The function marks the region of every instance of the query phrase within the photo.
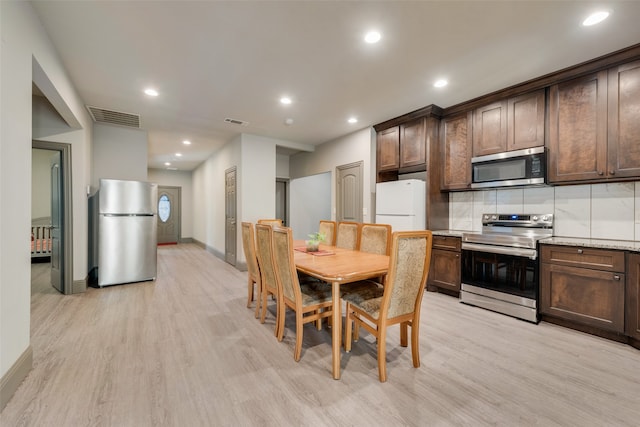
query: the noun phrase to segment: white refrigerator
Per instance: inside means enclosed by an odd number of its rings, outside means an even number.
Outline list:
[[[393,231],[424,230],[426,225],[425,209],[426,191],[425,181],[414,179],[385,182],[376,184],[376,223],[390,224]]]

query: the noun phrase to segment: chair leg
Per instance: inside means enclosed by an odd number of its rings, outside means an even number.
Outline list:
[[[322,320],[323,320],[320,316],[315,322],[317,330],[322,330]],[[314,311],[315,314],[319,314],[323,312],[325,310],[323,309],[319,309]]]
[[[265,323],[266,312],[267,302],[268,293],[265,288],[262,291],[262,309],[260,321],[261,323]]]
[[[274,336],[278,337],[279,341],[282,339],[284,332],[284,323],[286,312],[285,314],[286,307],[283,298],[279,295],[276,299],[276,324],[274,332]]]
[[[359,339],[360,323],[359,319],[354,317],[354,323],[353,328],[354,326],[353,335],[353,340],[354,342],[358,342]]]
[[[285,327],[286,310],[286,306],[282,300],[282,303],[278,302],[277,313],[278,313],[276,321],[276,336],[278,341],[281,342],[283,339]]]
[[[249,308],[254,298],[254,289],[253,285],[254,283],[251,277],[248,274],[248,293],[247,308]]]
[[[383,324],[378,326],[377,333],[377,339],[378,352],[377,356],[378,360],[379,376],[380,382],[386,382],[387,378],[386,365],[386,325]]]
[[[414,320],[411,324],[411,348],[412,352],[413,366],[416,368],[420,367],[419,344],[419,322]]]
[[[294,352],[294,359],[297,363],[300,359],[301,355],[301,351],[303,339],[303,322],[302,315],[301,311],[296,311],[296,340]]]
[[[407,347],[408,343],[408,336],[407,332],[408,326],[408,322],[402,322],[400,325],[400,345],[403,347]]]
[[[352,323],[353,321],[351,311],[350,303],[347,302],[346,306],[345,329],[345,333],[344,342],[345,352],[349,353],[351,351],[352,339]]]
[[[259,317],[262,299],[262,291],[260,283],[256,283],[256,297],[255,299],[256,303],[255,314],[255,318]]]

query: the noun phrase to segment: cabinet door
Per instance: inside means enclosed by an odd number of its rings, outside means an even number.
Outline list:
[[[549,182],[592,180],[605,178],[607,149],[607,71],[596,73],[551,86],[549,94],[549,152],[550,156],[548,174]]]
[[[509,99],[507,109],[507,151],[517,150],[542,146],[545,144],[544,136],[545,118],[545,91],[543,89],[537,91]]]
[[[451,290],[456,292],[460,292],[461,274],[461,266],[460,253],[452,251],[437,249],[432,249],[431,262],[427,283],[428,285]]]
[[[378,168],[378,171],[395,170],[399,169],[399,153],[400,131],[398,126],[380,131],[377,135],[377,151],[376,155]]]
[[[625,331],[626,335],[630,336],[640,341],[640,254],[630,254],[628,261],[628,270],[626,288],[626,310]]]
[[[608,125],[608,161],[609,165],[608,172],[610,178],[619,177],[640,177],[640,61],[635,61],[609,70],[608,81],[609,118]]]
[[[474,122],[473,125],[473,157],[503,152],[507,150],[507,101],[499,101],[483,107],[477,108],[473,113]]]
[[[420,166],[426,166],[426,137],[425,126],[426,120],[422,118],[400,125],[400,168]]]
[[[540,264],[540,313],[572,321],[606,330],[622,333],[624,329],[624,296],[625,290],[624,274],[545,263]]]
[[[441,120],[441,133],[443,152],[443,177],[442,190],[469,189],[471,184],[472,126],[472,111],[464,114],[448,117]]]

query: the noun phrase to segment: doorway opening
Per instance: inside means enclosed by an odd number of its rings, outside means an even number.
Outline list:
[[[284,226],[289,226],[288,215],[288,205],[289,201],[288,192],[288,180],[277,178],[276,181],[275,208],[276,206],[275,218],[281,219]]]
[[[36,240],[36,236],[32,236],[32,247],[36,249],[47,246],[48,267],[40,266],[37,274],[43,283],[43,270],[48,268],[49,284],[62,294],[70,294],[84,291],[85,289],[74,289],[72,277],[72,264],[73,260],[72,245],[72,219],[71,174],[71,144],[66,144],[33,140],[32,145],[32,230],[34,225],[39,227],[42,223],[46,223],[45,228],[49,231],[45,239]],[[32,250],[32,257],[42,257],[37,253]]]

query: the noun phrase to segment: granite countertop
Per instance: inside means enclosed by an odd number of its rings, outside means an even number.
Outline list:
[[[474,233],[473,231],[465,230],[453,230],[450,229],[446,230],[433,230],[431,234],[439,236],[456,237],[462,237],[463,232],[464,233]]]
[[[572,246],[578,246],[603,249],[628,250],[629,251],[640,252],[640,241],[617,240],[597,239],[566,237],[551,237],[538,241],[542,244]]]

